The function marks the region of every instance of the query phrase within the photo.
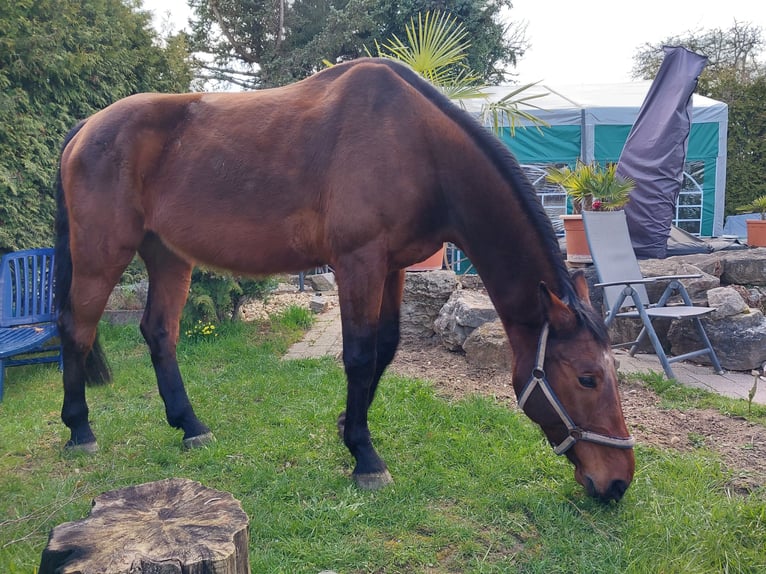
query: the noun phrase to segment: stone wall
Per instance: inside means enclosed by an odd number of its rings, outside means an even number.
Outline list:
[[[663,260],[644,260],[639,262],[643,275],[647,277],[700,273],[702,277],[682,280],[695,305],[716,307],[717,311],[705,317],[702,322],[723,366],[727,370],[747,371],[761,367],[766,360],[766,319],[763,313],[766,306],[766,247],[709,254],[671,257]],[[408,273],[402,315],[402,328],[406,336],[438,337],[448,349],[465,352],[469,361],[490,367],[508,367],[510,355],[500,322],[479,280],[473,278],[459,281],[447,271],[419,273]],[[666,350],[672,355],[685,353],[697,345],[697,334],[690,322],[660,321],[653,323]],[[618,320],[609,328],[613,342],[629,341],[635,339],[641,326],[640,321]],[[584,268],[590,287],[592,305],[602,309],[603,300],[600,288],[594,286],[598,281],[595,267]],[[656,302],[670,280],[659,280],[646,286],[650,300]],[[647,342],[640,351],[653,352],[651,344]]]

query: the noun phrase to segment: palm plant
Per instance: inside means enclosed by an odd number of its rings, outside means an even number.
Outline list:
[[[617,165],[613,163],[609,164],[604,167],[596,163],[587,164],[579,161],[573,171],[569,167],[559,168],[549,168],[546,179],[552,183],[560,185],[571,199],[574,213],[580,213],[584,210],[609,211],[621,208],[628,202],[630,193],[635,186],[634,180],[617,176]]]
[[[739,208],[738,211],[743,212],[759,212],[761,220],[766,220],[766,194],[756,198],[746,205]]]
[[[523,94],[536,83],[522,85],[497,101],[490,101],[488,92],[479,85],[480,77],[465,64],[469,45],[468,33],[458,19],[445,12],[418,13],[417,23],[412,19],[406,28],[407,40],[403,41],[395,35],[381,46],[376,42],[377,55],[403,62],[440,89],[446,96],[461,103],[468,99],[483,99],[481,120],[492,127],[494,133],[498,135],[504,123],[508,124],[512,134],[520,120],[526,120],[537,126],[547,124],[532,114],[520,108],[521,104],[540,110],[530,101],[548,94]]]

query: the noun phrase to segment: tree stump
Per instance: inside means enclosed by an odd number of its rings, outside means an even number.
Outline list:
[[[39,567],[39,574],[244,574],[250,572],[248,552],[248,519],[239,502],[231,494],[208,488],[197,482],[185,479],[172,478],[107,492],[95,498],[89,516],[82,520],[61,524],[52,530]]]

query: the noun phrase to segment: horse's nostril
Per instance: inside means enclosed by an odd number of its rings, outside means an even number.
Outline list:
[[[612,500],[619,501],[623,496],[628,488],[628,484],[622,480],[615,480],[610,484],[609,488],[603,497],[606,500]]]

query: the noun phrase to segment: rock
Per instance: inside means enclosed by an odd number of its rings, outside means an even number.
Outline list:
[[[748,288],[744,286],[733,285],[734,288],[737,288],[749,307],[766,309],[766,287],[754,287]]]
[[[766,360],[766,330],[762,313],[766,300],[766,248],[747,249],[670,257],[664,260],[641,260],[639,265],[644,275],[651,276],[684,274],[703,272],[703,277],[691,280],[682,280],[695,304],[714,307],[718,310],[701,320],[723,367],[728,370],[747,371],[757,368]],[[692,322],[655,319],[653,324],[663,347],[671,356],[685,353],[702,346]],[[620,319],[611,324],[609,331],[613,343],[634,341],[641,328],[641,321]],[[590,288],[590,299],[595,308],[602,309],[602,289],[593,287],[598,281],[595,267],[583,269]],[[656,302],[667,283],[663,281],[647,289],[651,301]],[[653,348],[648,340],[640,346],[640,351],[654,353]]]
[[[766,286],[766,248],[756,248],[738,251],[727,252],[721,257],[724,263],[723,270],[721,277],[722,282],[729,284],[750,285]]]
[[[728,317],[742,313],[747,312],[749,308],[739,292],[735,289],[731,287],[718,287],[707,292],[708,306],[715,308],[712,316],[717,319]]]
[[[148,293],[148,280],[143,280],[135,284],[117,285],[113,290],[108,300],[106,310],[135,311],[143,311],[146,304]]]
[[[480,277],[481,276],[470,274],[458,275],[458,282],[464,289],[477,290],[483,290],[484,288],[483,282]]]
[[[748,312],[717,319],[711,316],[702,319],[703,326],[723,368],[728,370],[745,371],[760,368],[766,358],[766,319],[761,311],[748,308]],[[698,334],[691,321],[674,322],[668,333],[672,353],[677,355],[688,352],[701,346]],[[709,364],[707,357],[700,357],[699,361]]]
[[[457,285],[457,279],[454,272],[447,270],[438,270],[425,272],[410,272],[406,273],[403,298],[400,315],[400,321],[401,335],[403,339],[426,338],[434,335],[434,322],[443,306],[447,302]]]
[[[723,252],[710,253],[693,254],[669,257],[664,261],[675,262],[678,264],[688,264],[695,267],[704,273],[711,275],[720,279],[723,272]]]
[[[322,313],[326,311],[330,308],[330,300],[322,296],[321,292],[316,295],[312,296],[309,303],[309,308],[312,312],[317,313]]]
[[[440,312],[434,323],[434,330],[440,337],[445,347],[450,350],[459,350],[470,333],[480,325],[498,318],[497,313],[488,295],[476,291],[464,290],[457,290],[451,296]]]
[[[707,305],[706,291],[720,286],[720,280],[715,275],[702,271],[700,267],[688,264],[678,258],[674,257],[663,260],[642,260],[638,262],[642,274],[645,278],[673,275],[684,275],[703,274],[698,278],[680,280],[686,289],[693,303],[697,305]],[[603,289],[595,286],[599,281],[595,267],[591,266],[583,269],[589,288],[591,303],[596,309],[606,311],[603,307]],[[657,302],[671,280],[659,280],[645,285],[650,302]]]
[[[500,320],[496,319],[484,323],[472,331],[465,340],[462,347],[465,352],[466,361],[472,365],[484,368],[494,368],[508,370],[512,369],[512,353],[507,336]]]
[[[686,289],[691,299],[695,305],[706,305],[706,292],[710,289],[720,286],[721,280],[717,277],[703,271],[698,267],[687,263],[677,257],[660,260],[645,260],[639,261],[639,266],[645,278],[677,275],[686,275],[703,274],[698,278],[684,279],[680,280]],[[659,280],[653,283],[647,284],[646,287],[650,302],[654,303],[659,299],[671,280]]]
[[[336,289],[335,275],[331,272],[312,275],[306,277],[307,282],[310,284],[314,291],[322,292],[323,291],[332,291]]]

